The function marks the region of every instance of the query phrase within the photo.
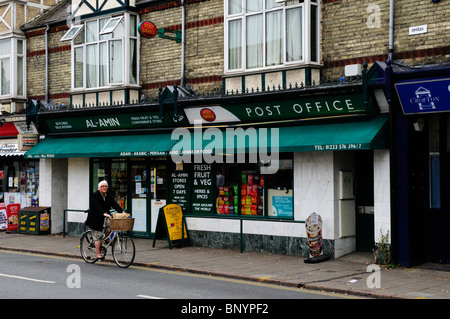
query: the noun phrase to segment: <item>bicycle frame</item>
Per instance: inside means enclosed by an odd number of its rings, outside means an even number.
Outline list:
[[[135,257],[135,245],[132,239],[128,236],[126,231],[111,231],[107,236],[108,227],[104,227],[102,231],[101,247],[100,249],[102,257],[102,261],[107,252],[108,249],[111,245],[111,252],[114,260],[117,265],[122,268],[126,268],[132,264]],[[83,259],[88,263],[95,263],[98,259],[94,241],[92,237],[92,230],[86,230],[80,239],[80,251]]]
[[[118,231],[112,231],[107,237],[102,240],[102,244],[105,249],[106,249],[110,246],[111,246],[113,242],[118,235]],[[104,231],[106,237],[106,228]],[[107,239],[109,239],[109,243],[106,242]]]

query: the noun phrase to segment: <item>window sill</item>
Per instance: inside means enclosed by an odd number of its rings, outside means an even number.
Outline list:
[[[85,94],[101,92],[106,92],[118,90],[127,89],[139,89],[143,88],[139,85],[135,84],[129,84],[127,85],[123,84],[124,85],[120,84],[121,85],[114,86],[110,86],[98,88],[91,88],[87,89],[83,88],[77,89],[72,89],[70,93],[71,95],[78,94]]]
[[[307,63],[287,65],[271,67],[260,68],[256,69],[252,69],[231,71],[229,70],[224,72],[223,76],[224,78],[229,77],[247,75],[245,76],[251,75],[265,73],[277,72],[293,70],[302,69],[310,67],[319,69],[323,68],[323,64],[311,62],[312,63]]]

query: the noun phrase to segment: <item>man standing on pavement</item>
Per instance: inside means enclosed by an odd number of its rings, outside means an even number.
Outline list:
[[[102,236],[104,227],[109,227],[109,220],[110,216],[109,211],[111,208],[115,209],[118,213],[122,213],[123,209],[119,206],[110,193],[108,193],[108,183],[105,181],[101,181],[98,185],[98,189],[92,196],[90,208],[88,212],[88,216],[86,221],[86,225],[90,227],[92,232],[93,239],[95,242],[95,246],[97,255],[97,259],[102,259],[101,252]]]

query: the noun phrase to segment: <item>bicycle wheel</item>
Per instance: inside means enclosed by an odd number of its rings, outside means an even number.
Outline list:
[[[134,243],[132,239],[126,235],[119,234],[114,240],[112,247],[112,254],[115,262],[118,266],[122,268],[126,268],[132,264],[134,260],[135,256],[135,247]]]
[[[95,242],[93,239],[91,230],[87,230],[82,236],[80,239],[80,250],[82,258],[88,263],[95,263],[97,259],[97,255],[95,246]],[[106,248],[102,246],[101,249],[101,253],[102,257],[105,257],[106,253]]]
[[[82,258],[88,263],[93,263],[96,261],[97,257],[95,246],[95,243],[92,237],[92,232],[89,230],[85,232],[84,233],[80,239],[80,250]]]

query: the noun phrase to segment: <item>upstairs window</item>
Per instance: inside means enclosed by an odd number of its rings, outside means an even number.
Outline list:
[[[288,2],[277,2],[273,0],[225,0],[225,69],[230,72],[260,69],[303,63],[319,62],[319,19],[318,0],[302,0],[295,4],[287,5]]]
[[[137,63],[138,59],[137,16],[126,13],[125,15],[112,17],[104,17],[97,19],[85,21],[81,25],[72,26],[70,30],[61,38],[61,41],[72,41],[72,88],[76,90],[79,89],[86,89],[105,88],[120,85],[137,85],[138,73],[138,68]]]
[[[25,80],[25,40],[14,38],[0,39],[0,96],[15,97],[22,97],[26,94],[24,92],[25,90],[24,86]]]

